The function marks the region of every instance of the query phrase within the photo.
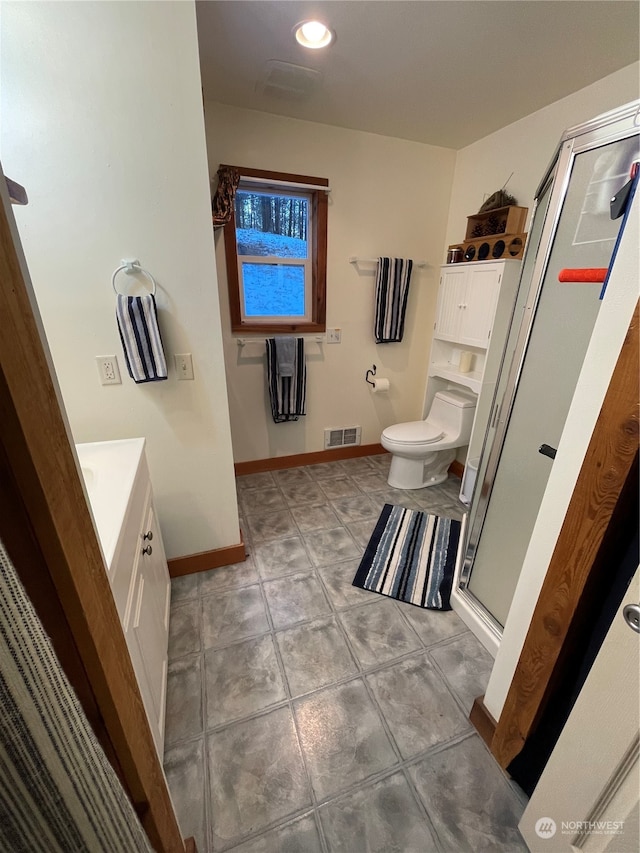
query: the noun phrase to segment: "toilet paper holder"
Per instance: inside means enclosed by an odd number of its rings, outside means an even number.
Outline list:
[[[369,379],[370,375],[375,377],[376,375],[377,368],[375,364],[373,364],[372,369],[367,370],[366,374],[365,379],[366,382],[374,387],[375,387],[375,383]]]

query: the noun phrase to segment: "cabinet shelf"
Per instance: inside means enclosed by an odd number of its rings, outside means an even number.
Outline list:
[[[459,371],[455,365],[448,363],[435,363],[430,366],[429,371],[429,376],[436,377],[462,385],[468,388],[475,393],[479,394],[482,384],[482,371],[475,371],[463,373]]]
[[[513,205],[494,209],[467,217],[467,225],[465,241],[482,237],[504,235],[517,235],[524,231],[528,208]]]

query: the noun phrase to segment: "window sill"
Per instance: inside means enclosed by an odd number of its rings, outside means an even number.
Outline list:
[[[289,334],[296,333],[300,334],[313,333],[325,333],[327,324],[321,323],[243,323],[241,324],[232,324],[231,329],[232,333],[243,334],[255,334],[257,335],[266,333],[273,334]]]

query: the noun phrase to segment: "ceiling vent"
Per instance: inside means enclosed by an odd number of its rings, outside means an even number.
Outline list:
[[[275,60],[269,60],[266,64],[262,79],[256,85],[256,91],[264,95],[287,100],[302,100],[309,97],[319,87],[322,80],[322,73],[316,70],[286,62]]]
[[[361,445],[361,426],[351,427],[333,429],[325,429],[324,434],[324,445],[325,449],[335,448],[336,447]]]

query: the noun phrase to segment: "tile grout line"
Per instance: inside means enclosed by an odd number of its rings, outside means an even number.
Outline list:
[[[190,595],[174,602],[179,606],[195,599],[197,603],[197,616],[200,639],[200,649],[197,655],[192,653],[175,658],[170,662],[197,656],[203,684],[201,695],[201,709],[204,731],[192,737],[176,741],[174,745],[203,740],[205,750],[209,735],[222,731],[229,727],[267,714],[279,708],[289,707],[295,727],[299,750],[304,763],[308,786],[312,800],[311,812],[308,807],[281,820],[262,828],[259,832],[250,836],[244,836],[237,842],[241,844],[250,838],[258,837],[278,826],[285,825],[305,814],[313,813],[323,850],[329,850],[318,811],[319,805],[323,806],[340,797],[347,796],[353,792],[395,773],[409,765],[418,761],[430,752],[433,748],[415,756],[410,761],[404,761],[383,713],[367,680],[367,676],[396,665],[402,661],[427,652],[431,648],[454,641],[461,634],[440,640],[428,646],[395,602],[394,607],[400,615],[401,621],[417,639],[419,648],[408,652],[401,656],[368,668],[361,666],[340,616],[362,606],[362,602],[355,602],[339,609],[329,593],[329,589],[320,569],[359,559],[364,551],[348,525],[374,521],[374,518],[356,519],[344,519],[338,516],[333,501],[341,498],[327,499],[323,503],[337,518],[338,524],[334,527],[302,531],[292,512],[293,508],[285,496],[281,483],[272,476],[272,483],[278,490],[286,506],[282,511],[289,513],[294,529],[298,531],[298,538],[310,564],[303,573],[314,578],[319,587],[329,611],[276,629],[266,595],[265,584],[301,572],[295,571],[271,578],[265,578],[262,573],[257,552],[261,545],[267,545],[271,542],[295,537],[295,533],[282,535],[270,540],[262,540],[256,543],[250,530],[246,513],[243,517],[246,534],[245,541],[248,552],[256,570],[256,580],[213,590],[204,595],[198,582],[195,596]],[[293,703],[305,700],[325,690],[355,681],[359,677],[364,683],[366,692],[376,712],[396,756],[396,762],[392,767],[359,781],[346,789],[318,803],[314,790],[302,745]],[[287,697],[282,703],[276,703],[251,715],[239,718],[209,729],[206,722],[206,707],[207,703],[206,680],[203,676],[205,669],[205,656],[208,651],[216,651],[266,636],[271,635],[279,670]],[[336,626],[356,667],[356,672],[340,679],[321,686],[307,693],[301,694],[294,699],[278,641],[278,634],[298,628],[323,619]],[[241,638],[219,647],[205,648],[202,636],[203,614],[207,596],[236,591],[254,585],[258,585],[263,606],[269,627],[268,631]],[[358,554],[344,559],[336,559],[317,565],[311,558],[307,538],[324,529],[343,529],[355,546]],[[351,473],[347,470],[343,473],[346,479],[350,479],[358,491],[357,495],[345,496],[345,500],[363,495],[369,497],[352,477]],[[434,666],[437,673],[455,699],[458,699],[434,661],[429,654],[428,659]],[[212,817],[208,813],[208,801],[205,806],[208,841],[212,830]],[[381,465],[369,465],[365,473],[386,474]],[[210,786],[208,762],[205,755],[205,771],[207,790]],[[456,744],[450,741],[438,746],[443,749]],[[416,797],[414,786],[410,784],[411,796]],[[428,824],[435,838],[432,823],[429,818]],[[311,481],[317,485],[321,483],[311,476]],[[245,490],[238,489],[239,498]],[[460,701],[456,701],[457,706],[461,707]],[[205,798],[210,801],[210,795]]]
[[[372,787],[377,784],[400,773],[407,778],[412,795],[422,807],[420,811],[428,817],[427,824],[433,831],[433,838],[440,843],[440,838],[425,806],[415,788],[410,776],[407,771],[410,767],[447,750],[455,747],[474,736],[474,732],[470,731],[461,734],[443,743],[435,745],[427,750],[401,762],[376,772],[317,802],[316,806],[299,809],[265,826],[253,833],[242,836],[232,848],[225,848],[229,853],[246,842],[260,837],[274,830],[287,825],[312,812],[319,815],[320,810],[331,806],[351,796],[361,790]]]

